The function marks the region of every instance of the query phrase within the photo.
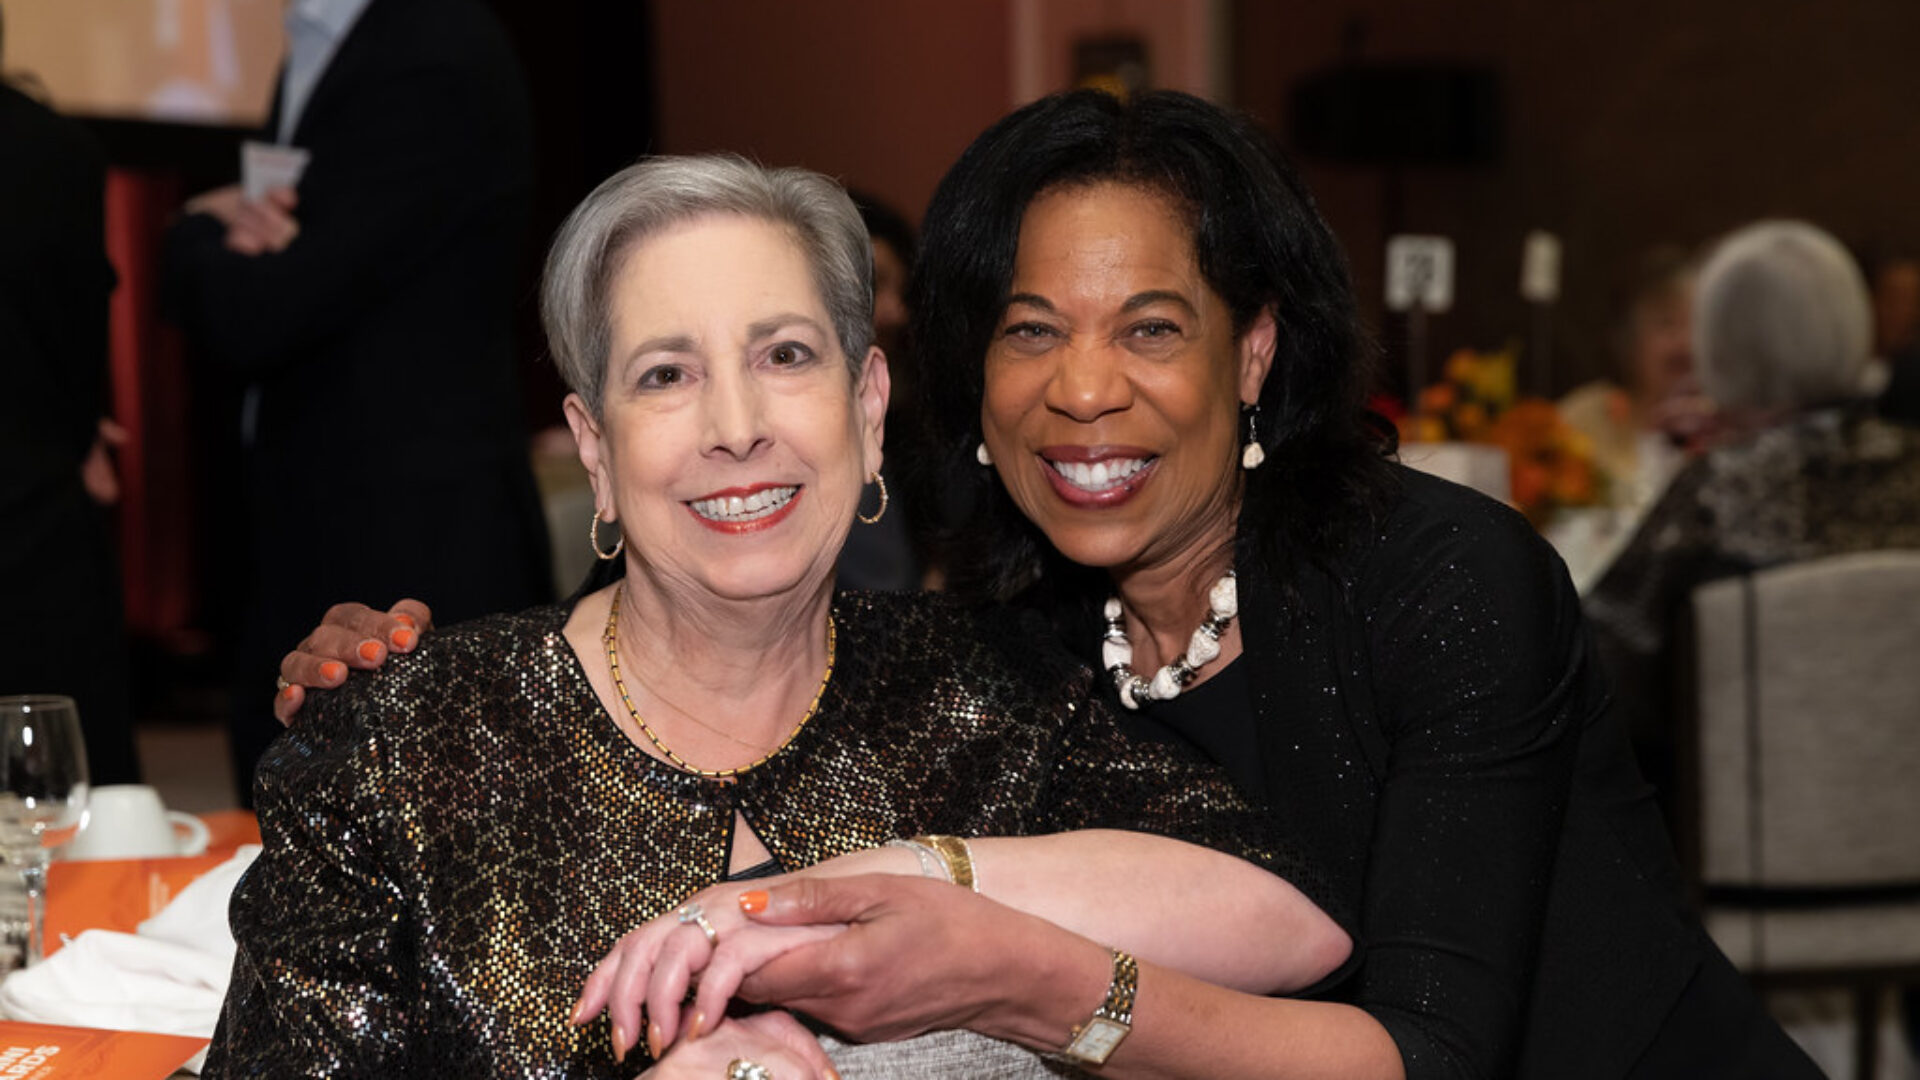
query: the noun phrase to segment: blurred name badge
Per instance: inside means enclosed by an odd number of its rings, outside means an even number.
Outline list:
[[[1387,246],[1386,305],[1392,311],[1405,312],[1417,309],[1432,313],[1447,312],[1452,305],[1454,286],[1454,244],[1449,238],[1437,236],[1399,235],[1389,239]]]
[[[1552,303],[1557,301],[1560,290],[1561,244],[1557,236],[1543,230],[1531,230],[1524,240],[1520,287],[1520,293],[1524,300],[1535,303]]]
[[[250,140],[243,143],[241,151],[242,181],[244,196],[248,201],[258,202],[264,199],[268,190],[278,187],[296,187],[310,159],[310,153],[305,149]]]

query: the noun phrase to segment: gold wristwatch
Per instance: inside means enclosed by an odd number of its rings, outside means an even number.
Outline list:
[[[1113,965],[1111,980],[1104,1001],[1087,1021],[1075,1027],[1069,1042],[1058,1055],[1073,1063],[1097,1066],[1102,1065],[1129,1034],[1138,980],[1137,960],[1124,951],[1112,949]]]

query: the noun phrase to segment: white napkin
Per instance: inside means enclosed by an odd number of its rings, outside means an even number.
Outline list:
[[[141,924],[136,934],[99,930],[85,931],[39,965],[11,973],[0,985],[0,1016],[20,1021],[211,1038],[230,978],[235,948],[227,923],[228,902],[237,880],[262,849],[256,844],[241,847],[233,858],[196,879],[160,912]],[[187,1069],[198,1074],[205,1052],[187,1063]]]

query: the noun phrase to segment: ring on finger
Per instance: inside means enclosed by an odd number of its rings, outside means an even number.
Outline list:
[[[691,924],[697,926],[713,948],[718,946],[718,937],[717,933],[707,918],[702,906],[696,902],[691,902],[675,910],[677,918],[682,925]],[[757,1064],[754,1068],[760,1068]]]
[[[284,676],[276,677],[276,690],[282,692],[288,690],[292,685]]]
[[[765,1066],[747,1059],[734,1059],[729,1063],[726,1075],[727,1080],[773,1080],[773,1075]]]

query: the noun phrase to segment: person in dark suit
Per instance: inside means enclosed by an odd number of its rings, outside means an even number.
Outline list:
[[[531,185],[532,133],[521,73],[503,30],[480,0],[298,0],[288,7],[289,61],[266,133],[307,151],[311,159],[297,186],[251,203],[236,185],[198,196],[170,235],[166,255],[171,309],[205,359],[244,385],[237,424],[244,479],[245,576],[232,731],[237,776],[245,799],[255,761],[278,729],[260,702],[284,646],[341,595],[389,601],[401,586],[430,589],[451,619],[520,608],[548,598],[547,542],[522,430],[510,324]],[[392,543],[366,543],[365,523],[382,522]]]
[[[132,782],[140,779],[132,732],[120,584],[106,508],[118,497],[116,481],[106,453],[107,365],[108,301],[116,280],[104,247],[104,157],[87,132],[11,86],[0,83],[0,261],[0,613],[0,694],[57,693],[74,697],[79,706],[94,783]]]

